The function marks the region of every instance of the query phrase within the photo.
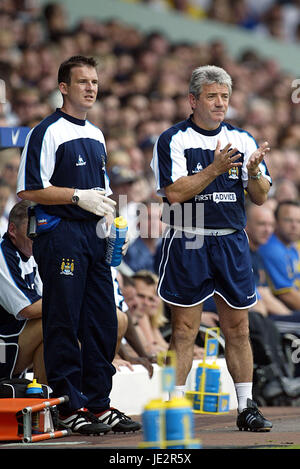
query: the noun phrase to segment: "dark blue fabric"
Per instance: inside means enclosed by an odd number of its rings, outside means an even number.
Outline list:
[[[221,295],[233,308],[245,308],[255,303],[256,299],[255,286],[247,237],[243,230],[226,236],[205,236],[203,240],[199,237],[199,243],[203,242],[203,246],[196,249],[187,249],[187,243],[194,242],[182,232],[178,233],[171,229],[170,235],[163,241],[162,254],[162,261],[160,267],[160,280],[159,293],[167,302],[184,306],[190,306],[200,303],[212,296],[215,292]]]

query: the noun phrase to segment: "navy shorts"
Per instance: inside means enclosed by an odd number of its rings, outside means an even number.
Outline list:
[[[164,234],[159,272],[158,294],[165,301],[171,304],[186,307],[194,306],[203,302],[217,292],[231,307],[238,309],[245,309],[254,305],[257,301],[254,277],[250,255],[248,239],[244,229],[224,236],[197,236],[200,248],[187,248],[187,246],[196,246],[196,239],[192,240],[191,235],[169,227]]]

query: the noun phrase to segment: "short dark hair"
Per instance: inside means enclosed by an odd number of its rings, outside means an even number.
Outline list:
[[[300,203],[296,200],[284,200],[280,202],[279,202],[276,207],[274,214],[275,215],[275,219],[278,220],[279,214],[279,210],[280,212],[281,207],[286,205],[289,206],[299,207],[300,209]]]
[[[31,202],[27,200],[23,200],[14,205],[9,214],[8,223],[14,223],[17,228],[28,218],[28,209],[31,204]]]
[[[79,55],[77,56],[73,56],[68,59],[61,64],[59,68],[58,75],[58,84],[62,82],[69,84],[70,84],[71,76],[71,72],[72,68],[80,66],[89,66],[95,68],[97,67],[97,63],[95,59],[92,57],[87,57]]]

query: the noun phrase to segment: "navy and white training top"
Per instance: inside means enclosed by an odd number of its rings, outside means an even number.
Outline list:
[[[236,147],[241,155],[237,162],[242,162],[242,166],[236,166],[229,171],[220,175],[201,192],[191,199],[180,205],[182,216],[182,227],[231,228],[239,230],[245,228],[246,220],[244,205],[244,190],[247,186],[248,180],[247,163],[251,155],[258,147],[254,138],[247,132],[224,122],[215,130],[205,130],[197,126],[192,120],[191,116],[187,119],[174,125],[162,133],[155,144],[151,164],[155,177],[157,194],[163,197],[164,204],[163,221],[169,225],[178,225],[174,220],[174,216],[165,194],[164,188],[184,176],[192,175],[201,171],[213,162],[218,139],[221,143],[221,149],[231,142],[232,148]],[[267,167],[264,161],[260,165],[260,169],[265,177],[272,183]],[[204,224],[203,217],[196,217],[199,212],[195,206],[200,203],[204,205]],[[178,209],[176,214],[178,222]]]
[[[106,171],[106,163],[107,157],[105,141],[102,131],[88,121],[75,118],[57,109],[54,113],[47,117],[34,128],[28,134],[22,154],[18,176],[17,193],[24,190],[35,190],[42,189],[52,186],[65,187],[81,189],[104,189],[107,197],[112,193]],[[64,205],[44,205],[40,206],[46,213],[56,217],[77,220],[86,220],[98,218],[91,213],[71,204]]]
[[[6,232],[0,242],[0,336],[4,337],[17,334],[21,331],[25,319],[19,314],[21,310],[42,298],[42,284],[34,257],[27,257],[13,245]]]

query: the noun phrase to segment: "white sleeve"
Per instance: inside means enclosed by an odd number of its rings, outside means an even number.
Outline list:
[[[22,152],[18,175],[17,186],[17,193],[24,190],[34,190],[43,189],[51,186],[50,180],[54,170],[55,164],[56,145],[54,138],[49,129],[48,128],[42,137],[38,134],[38,130],[33,129],[28,135]]]
[[[184,150],[182,140],[178,132],[175,136],[170,137],[165,133],[160,136],[160,137],[154,146],[153,154],[153,158],[151,162],[151,167],[155,175],[157,195],[165,196],[164,186],[165,187],[173,183],[181,177],[188,175],[187,164],[184,154]]]

